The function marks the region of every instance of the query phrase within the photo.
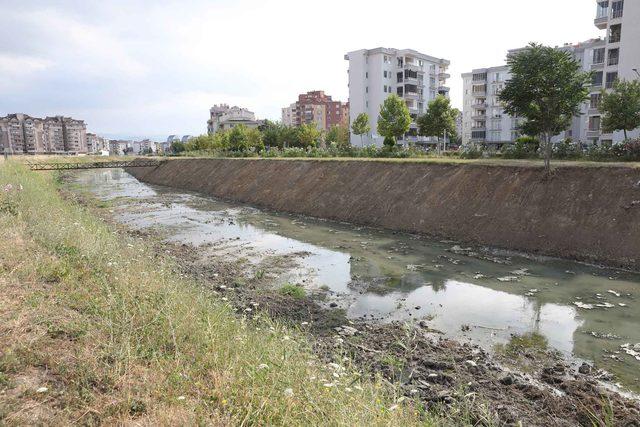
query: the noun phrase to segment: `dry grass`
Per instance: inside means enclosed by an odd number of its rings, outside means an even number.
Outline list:
[[[0,425],[134,424],[153,425],[391,425],[433,424],[437,422],[409,400],[397,404],[399,396],[391,384],[364,378],[346,362],[339,369],[320,363],[312,354],[305,339],[262,316],[251,322],[234,313],[232,309],[185,279],[174,274],[171,260],[157,257],[141,242],[118,234],[82,207],[60,199],[50,175],[33,173],[12,161],[0,164],[0,288]],[[14,188],[4,191],[7,184]]]

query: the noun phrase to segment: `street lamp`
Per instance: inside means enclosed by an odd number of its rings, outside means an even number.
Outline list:
[[[637,68],[633,68],[635,69],[632,69],[638,76],[640,79],[640,73]]]

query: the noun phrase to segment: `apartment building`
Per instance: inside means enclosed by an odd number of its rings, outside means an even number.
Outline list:
[[[250,128],[257,128],[262,122],[256,119],[255,114],[247,109],[236,106],[230,107],[226,104],[221,104],[219,105],[214,105],[210,110],[210,118],[207,122],[208,133],[213,134],[219,131],[224,131],[229,130],[236,126],[243,125]]]
[[[505,113],[499,99],[499,94],[506,82],[510,77],[510,71],[507,65],[472,70],[462,75],[463,81],[463,125],[462,138],[463,144],[475,143],[498,147],[515,142],[519,135],[520,120]],[[589,113],[593,111],[594,106],[599,102],[600,88],[592,87],[593,93],[588,101],[580,107],[580,114],[574,118],[570,127],[565,131],[553,137],[553,143],[569,139],[577,142],[588,143],[594,142],[591,138]],[[556,49],[567,52],[581,65],[581,69],[586,72],[592,70],[594,61],[598,60],[599,53],[607,42],[600,39],[592,39],[576,44],[566,44]],[[527,47],[508,51],[508,55],[514,55]]]
[[[0,118],[0,145],[4,152],[15,154],[26,154],[87,153],[86,125],[83,121],[61,116],[41,118],[35,118],[25,114],[17,113]]]
[[[425,113],[429,102],[439,94],[449,97],[449,89],[446,85],[446,80],[451,76],[446,72],[451,61],[427,55],[410,49],[379,48],[365,49],[350,52],[344,56],[349,62],[349,111],[351,123],[361,113],[365,113],[369,116],[372,134],[364,136],[364,144],[382,146],[384,138],[377,133],[377,121],[381,105],[388,96],[396,94],[405,100],[413,120],[409,131],[399,142],[404,145],[411,143],[419,145],[436,144],[436,138],[419,137],[416,121],[417,117]],[[353,140],[360,141],[359,137]]]
[[[0,147],[9,154],[38,154],[46,152],[43,139],[44,133],[43,120],[38,118],[34,118],[25,114],[10,114],[5,117],[0,117]]]
[[[344,103],[340,101],[334,101],[331,96],[326,95],[323,91],[312,91],[305,94],[300,94],[297,101],[289,106],[282,109],[282,123],[287,126],[299,126],[303,124],[315,124],[319,130],[328,130],[332,127],[337,125],[348,126],[349,122],[349,108],[348,103]]]
[[[95,154],[99,154],[105,151],[109,152],[109,142],[108,140],[93,133],[86,133],[87,143],[87,147],[88,153]]]
[[[592,68],[594,72],[594,77],[588,114],[589,126],[589,139],[594,142],[620,142],[625,138],[622,131],[611,134],[603,134],[600,127],[601,115],[598,110],[600,91],[612,89],[616,80],[632,80],[640,78],[640,0],[596,0],[596,16],[594,23],[597,28],[606,31],[605,43],[594,54]],[[630,132],[629,137],[640,137],[640,130]]]

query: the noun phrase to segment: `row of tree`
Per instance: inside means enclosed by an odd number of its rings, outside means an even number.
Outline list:
[[[406,103],[403,99],[393,93],[381,105],[377,123],[377,132],[384,137],[384,145],[390,148],[395,147],[398,139],[402,139],[410,130],[410,126],[413,121]],[[444,137],[448,134],[452,140],[456,138],[456,118],[459,113],[457,109],[451,107],[450,101],[447,97],[440,95],[429,103],[427,111],[424,115],[417,117],[417,135],[429,137]],[[367,113],[361,113],[355,119],[351,127],[353,133],[360,136],[362,141],[363,135],[370,133],[371,129]]]

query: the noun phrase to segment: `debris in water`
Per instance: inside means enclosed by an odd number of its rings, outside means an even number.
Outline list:
[[[594,308],[594,305],[590,304],[588,304],[578,301],[572,303],[579,308],[590,310]]]
[[[475,279],[483,279],[487,277],[485,275],[480,273],[476,273],[473,277]]]
[[[529,273],[529,269],[525,268],[520,268],[522,269],[517,269],[510,272],[512,274],[516,276],[525,276],[532,275]]]
[[[498,281],[505,282],[511,282],[519,280],[517,276],[503,276],[505,277],[501,277],[497,278]]]
[[[620,348],[627,354],[633,357],[637,360],[640,361],[640,343],[633,345],[629,344],[631,343],[627,343],[620,346]]]
[[[616,296],[617,297],[621,297],[621,294],[617,292],[612,290],[608,290],[607,292]]]
[[[621,337],[610,333],[602,333],[594,331],[588,331],[587,334],[599,339],[616,340],[621,339]]]
[[[611,308],[616,307],[612,304],[607,302],[604,303],[595,305],[597,306],[595,307],[607,308]]]

